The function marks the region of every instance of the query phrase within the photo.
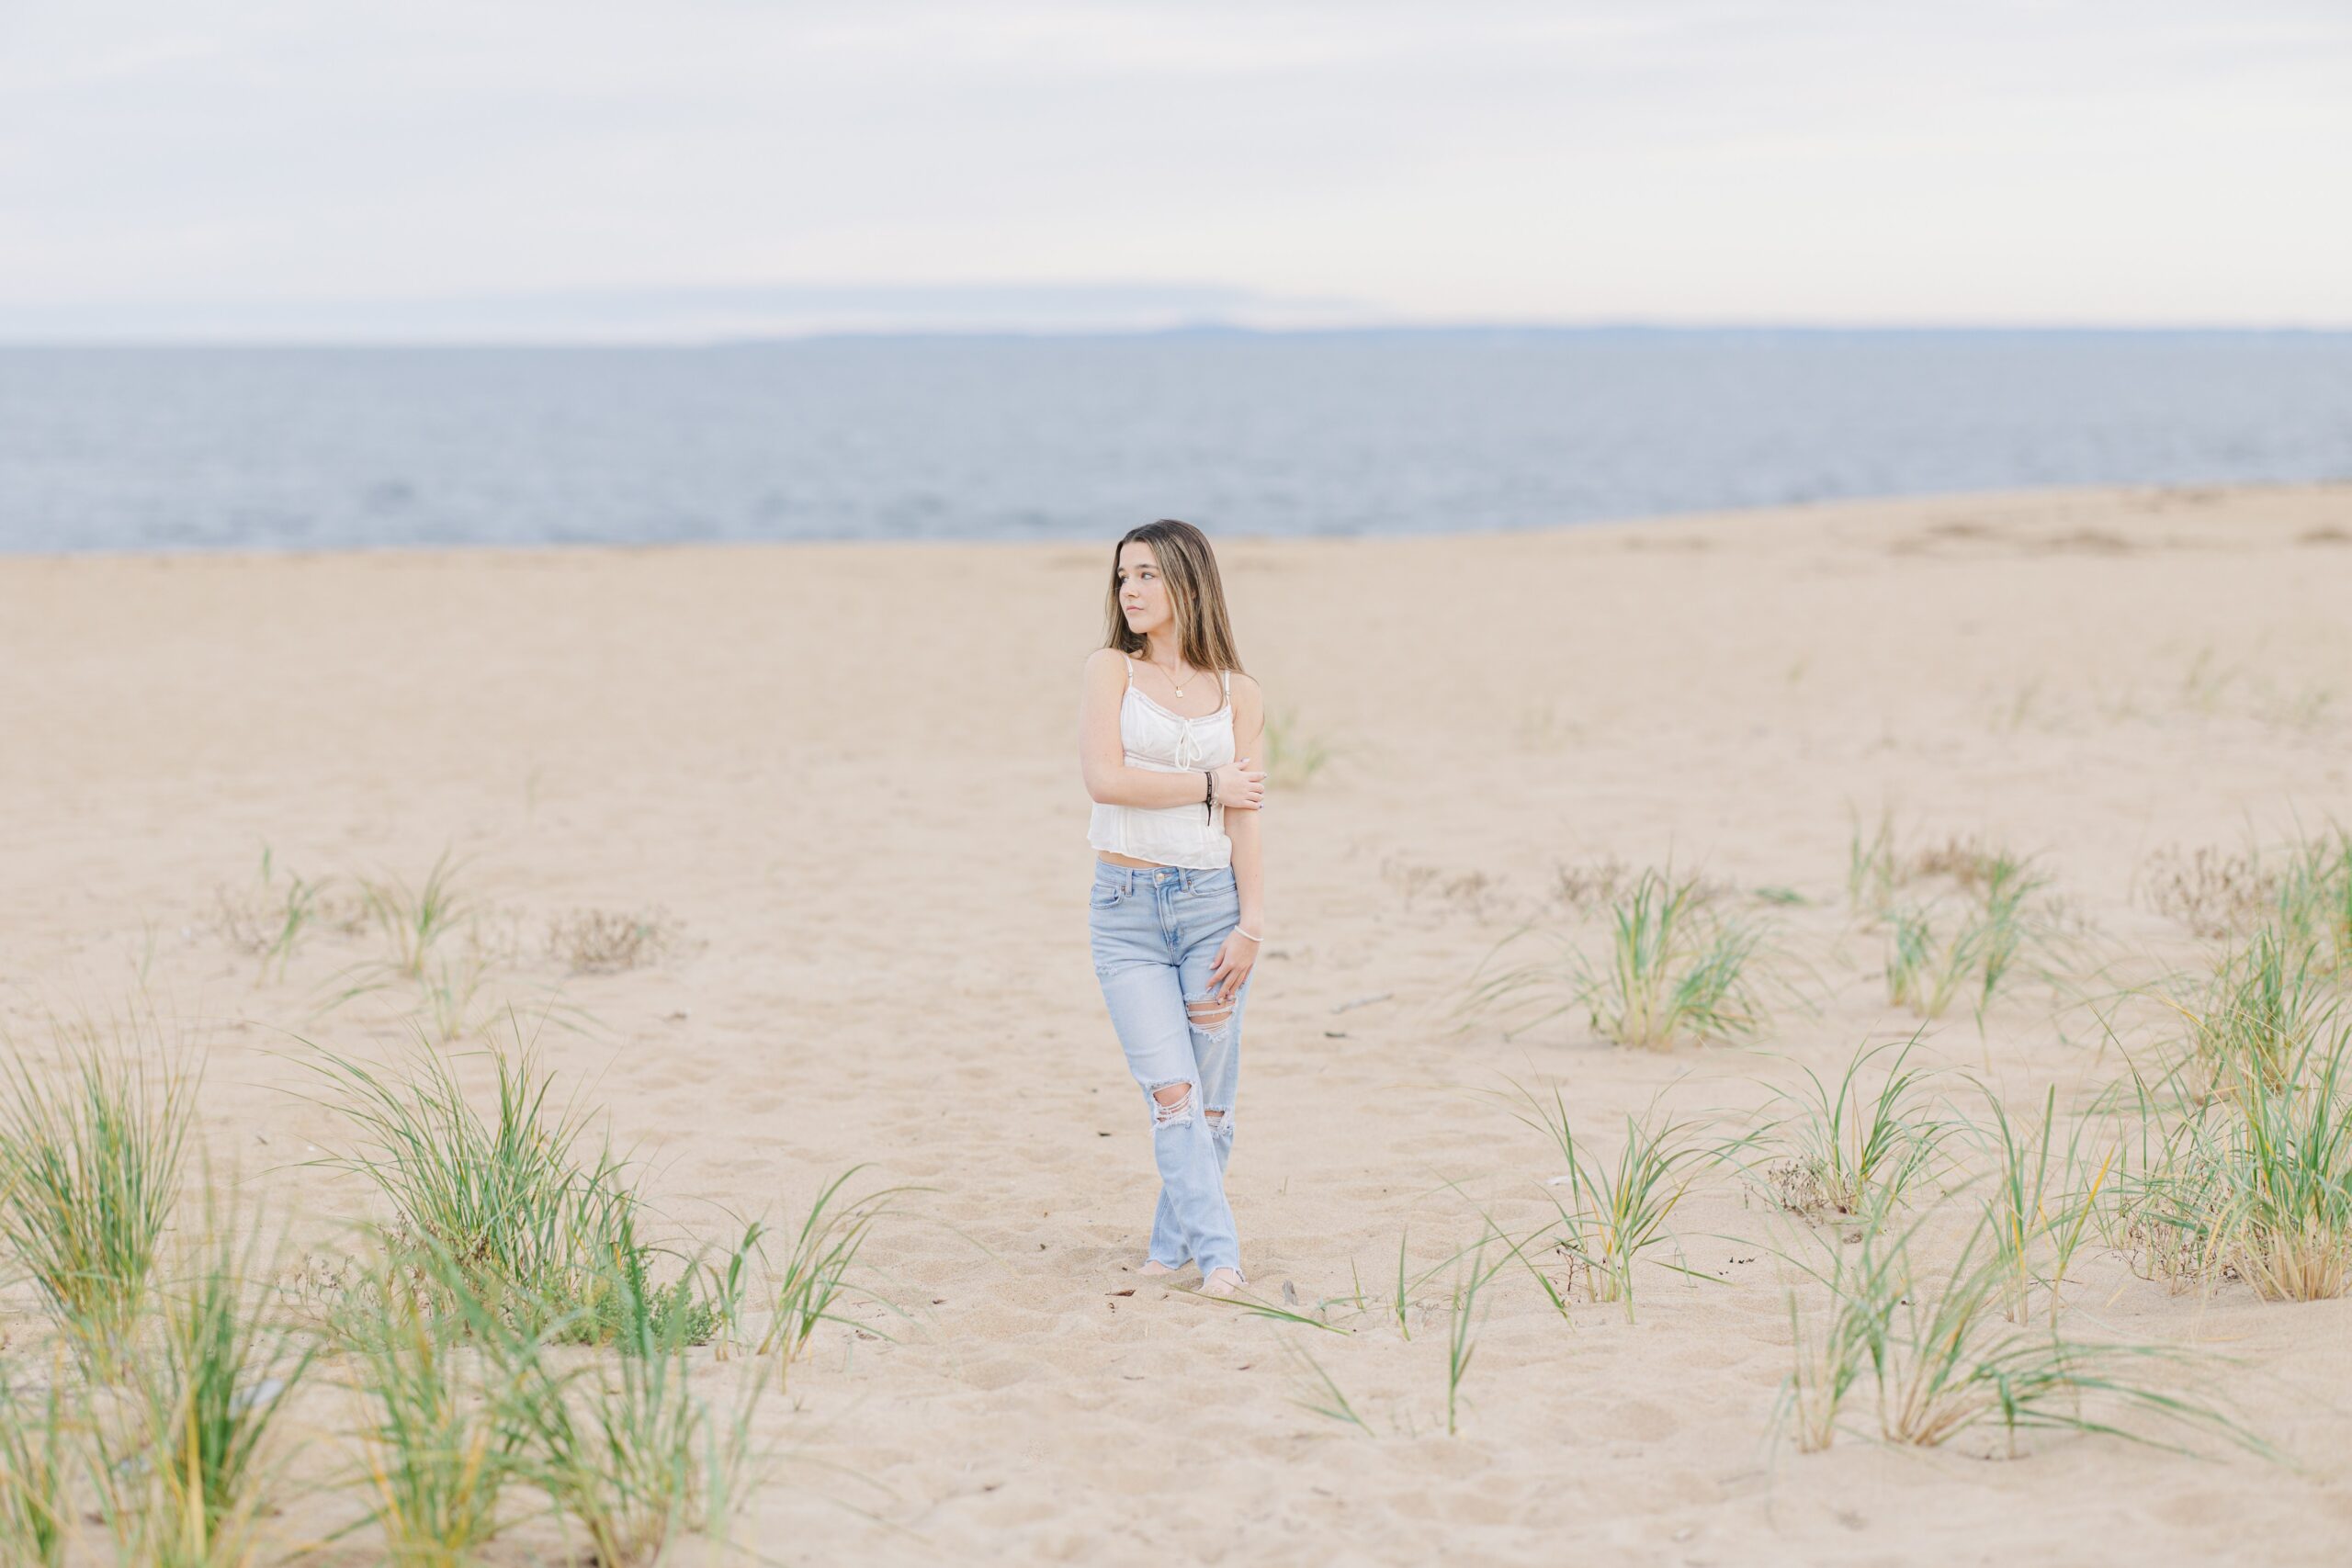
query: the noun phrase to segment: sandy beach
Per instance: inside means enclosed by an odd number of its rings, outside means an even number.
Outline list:
[[[334,1117],[300,1098],[305,1039],[364,1056],[397,1050],[409,1004],[390,991],[319,1007],[371,938],[322,927],[266,975],[235,930],[274,875],[421,877],[445,848],[462,860],[481,968],[464,1026],[557,1008],[540,1047],[638,1156],[677,1235],[721,1242],[751,1213],[791,1221],[833,1176],[910,1187],[865,1249],[856,1300],[758,1416],[780,1461],[738,1533],[770,1562],[1868,1564],[2341,1562],[2352,1536],[2352,1301],[2263,1302],[2241,1280],[2175,1292],[2094,1240],[2067,1274],[2070,1328],[2225,1353],[2233,1415],[2290,1463],[2196,1439],[2189,1456],[2107,1437],[1977,1430],[1938,1449],[1882,1443],[1866,1417],[1818,1454],[1772,1440],[1774,1401],[1792,1364],[1788,1252],[1815,1234],[1726,1168],[1703,1177],[1671,1217],[1685,1272],[1640,1264],[1637,1315],[1574,1292],[1564,1315],[1516,1266],[1487,1290],[1448,1435],[1449,1261],[1493,1219],[1521,1234],[1543,1224],[1561,1159],[1495,1092],[1553,1084],[1600,1148],[1652,1102],[1736,1122],[1799,1077],[1921,1024],[1887,998],[1885,932],[1849,901],[1851,835],[1887,816],[1905,852],[1966,837],[2036,857],[2067,963],[1927,1026],[1922,1058],[1995,1085],[2007,1104],[2079,1108],[2125,1067],[2087,1002],[2200,964],[2211,946],[2151,895],[2151,866],[2202,848],[2225,855],[2352,818],[2352,486],[1997,494],[1862,503],[1445,538],[1218,541],[1243,660],[1323,766],[1271,783],[1265,818],[1267,942],[1251,994],[1229,1186],[1253,1287],[1340,1331],[1267,1320],[1136,1279],[1155,1189],[1147,1129],[1088,962],[1078,675],[1100,632],[1110,545],[901,545],[0,559],[0,1022],[15,1047],[47,1061],[51,1011],[107,1014],[142,994],[206,1060],[198,1128],[220,1163],[300,1212],[305,1246],[374,1211],[362,1180],[300,1164],[347,1142]],[[1495,944],[1532,919],[1597,953],[1610,918],[1594,883],[1668,862],[1771,931],[1780,983],[1766,1028],[1747,1043],[1639,1051],[1600,1039],[1578,1010],[1509,1036],[1501,1018],[1453,1031],[1450,1012]],[[580,910],[661,910],[673,941],[659,960],[616,974],[570,974],[546,931]],[[11,1276],[0,1299],[1,1356],[39,1355],[48,1329],[36,1294]],[[1346,1393],[1364,1427],[1306,1409],[1302,1350]],[[322,1493],[288,1505],[288,1538],[324,1535],[352,1506]],[[1386,1303],[1401,1243],[1416,1272],[1402,1327]],[[337,1406],[320,1383],[300,1417],[328,1431]],[[763,1371],[741,1358],[708,1369],[714,1387]],[[365,1534],[317,1560],[376,1562]],[[2118,1028],[2158,1030],[2149,1009],[2116,1008]],[[528,1531],[486,1557],[535,1562]]]

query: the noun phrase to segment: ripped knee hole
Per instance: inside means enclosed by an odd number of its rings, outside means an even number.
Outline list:
[[[1186,1002],[1188,1016],[1195,1027],[1213,1032],[1228,1021],[1232,1012],[1231,1003],[1212,998],[1203,998]]]
[[[1152,1090],[1155,1127],[1167,1126],[1188,1121],[1193,1112],[1193,1085],[1187,1081],[1158,1087]]]

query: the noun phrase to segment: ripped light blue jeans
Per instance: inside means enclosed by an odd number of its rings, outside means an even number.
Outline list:
[[[1148,1249],[1150,1258],[1173,1269],[1193,1259],[1205,1276],[1221,1267],[1240,1272],[1238,1238],[1222,1181],[1233,1142],[1240,1024],[1255,967],[1228,1008],[1216,1002],[1209,976],[1221,946],[1238,920],[1238,891],[1231,868],[1128,867],[1097,860],[1090,897],[1090,935],[1093,965],[1130,1070],[1143,1092],[1161,1186]],[[1185,1085],[1188,1092],[1165,1105],[1154,1092]]]

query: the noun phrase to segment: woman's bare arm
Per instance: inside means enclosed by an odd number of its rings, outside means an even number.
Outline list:
[[[1259,937],[1263,937],[1261,809],[1227,811],[1223,821],[1232,847],[1232,864],[1238,898],[1238,922],[1242,930]],[[1257,758],[1264,737],[1262,692],[1255,679],[1245,674],[1236,676],[1233,688],[1233,723],[1237,756]]]
[[[1162,807],[1203,803],[1208,785],[1199,771],[1165,772],[1127,766],[1119,729],[1119,711],[1127,681],[1122,656],[1114,649],[1105,648],[1092,652],[1085,668],[1080,727],[1081,773],[1090,797],[1098,803],[1143,807]],[[1246,816],[1253,813],[1238,812],[1228,816]]]

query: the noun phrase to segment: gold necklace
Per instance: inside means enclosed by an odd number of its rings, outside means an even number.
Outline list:
[[[1175,695],[1182,697],[1185,693],[1182,685],[1176,684],[1174,676],[1167,671],[1165,667],[1159,666],[1156,662],[1147,660],[1147,663],[1151,663],[1153,668],[1160,670],[1163,674],[1170,682]],[[1187,677],[1188,682],[1197,677],[1197,671],[1193,675]],[[1182,662],[1180,659],[1180,667]]]

